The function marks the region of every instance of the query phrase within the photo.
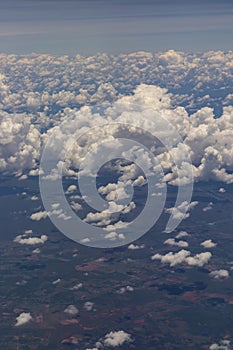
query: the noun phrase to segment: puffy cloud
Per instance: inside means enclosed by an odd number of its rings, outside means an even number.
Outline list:
[[[79,283],[70,288],[70,290],[78,290],[83,287],[83,284],[81,283]]]
[[[202,246],[206,248],[212,248],[216,247],[217,244],[215,243],[210,239],[208,240],[206,240],[201,243]]]
[[[129,250],[137,250],[142,249],[146,246],[143,244],[144,245],[140,245],[130,244],[128,247]]]
[[[206,253],[202,253],[196,254],[196,255],[192,257],[190,256],[186,258],[186,260],[187,264],[193,266],[197,266],[201,267],[207,263],[208,263],[212,255],[210,252],[204,252]]]
[[[214,343],[210,345],[209,350],[231,350],[231,342],[228,340],[222,340],[218,343]]]
[[[79,311],[76,307],[77,306],[71,305],[70,305],[66,307],[64,311],[66,313],[72,316],[76,316],[77,315]]]
[[[188,242],[180,240],[178,241],[174,240],[176,239],[170,238],[166,240],[165,239],[164,244],[166,244],[174,246],[182,247],[185,248],[183,247],[187,247],[189,246]]]
[[[190,257],[191,253],[192,252],[183,249],[176,253],[170,252],[164,255],[158,254],[158,253],[152,256],[151,259],[154,260],[159,260],[163,263],[170,264],[171,267],[175,266],[179,264],[185,263],[191,266],[198,266],[200,267],[208,263],[212,255],[210,252],[200,253]]]
[[[112,331],[109,333],[105,335],[104,341],[104,345],[107,346],[112,347],[116,347],[128,342],[132,342],[131,335],[122,330],[119,331]]]
[[[71,185],[67,188],[66,193],[69,194],[75,192],[77,190],[77,186],[75,185]]]
[[[178,239],[189,236],[189,234],[185,231],[180,231],[176,236],[177,240]]]
[[[94,303],[89,301],[88,301],[84,303],[84,309],[87,311],[92,311],[94,306]]]
[[[210,276],[216,279],[222,279],[227,278],[229,277],[229,273],[228,271],[224,269],[219,269],[221,270],[215,270],[210,272]]]
[[[172,267],[182,263],[186,262],[186,258],[190,255],[190,252],[183,249],[176,253],[170,252],[164,255],[158,254],[153,255],[151,258],[153,260],[159,260],[163,263],[168,263]]]
[[[184,218],[182,219],[184,219],[189,217],[190,215],[188,211],[194,208],[198,203],[197,201],[196,201],[189,203],[186,201],[185,201],[176,207],[169,208],[165,210],[167,214],[168,213],[171,214],[174,219]]]
[[[213,209],[213,204],[211,201],[207,206],[202,209],[204,212],[208,211]]]
[[[126,292],[130,292],[134,291],[134,288],[131,286],[127,286],[125,287],[119,288],[121,289],[116,292],[119,294],[124,294]]]
[[[39,237],[28,237],[28,236],[24,234],[25,235],[19,235],[15,237],[14,242],[21,244],[27,245],[31,245],[44,244],[47,240],[48,239],[47,235],[42,235]]]
[[[48,215],[46,211],[41,211],[31,214],[30,218],[32,219],[30,220],[38,221],[42,219],[48,218],[47,217]]]
[[[221,193],[225,193],[227,191],[225,189],[221,187],[220,189],[219,187],[219,192]]]
[[[16,322],[15,326],[21,326],[27,323],[32,320],[32,317],[30,313],[26,313],[25,312],[21,313],[17,318],[16,316]]]

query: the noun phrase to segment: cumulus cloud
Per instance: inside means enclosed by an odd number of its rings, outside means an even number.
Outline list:
[[[151,259],[154,260],[159,260],[163,263],[168,264],[172,267],[181,264],[185,263],[191,266],[198,266],[200,267],[208,263],[212,255],[210,252],[200,253],[190,257],[191,253],[192,252],[183,249],[176,253],[170,252],[164,255],[162,255],[158,253],[152,256]]]
[[[169,208],[165,210],[165,212],[171,214],[174,219],[184,218],[182,219],[189,218],[190,214],[188,211],[194,208],[198,203],[197,201],[196,201],[189,203],[186,201],[185,201],[176,207]]]
[[[120,288],[117,292],[119,294],[123,294],[127,292],[133,292],[134,290],[135,289],[131,286],[128,286]]]
[[[189,236],[189,234],[185,231],[180,231],[176,236],[175,238],[179,239],[185,237]]]
[[[46,211],[41,211],[31,214],[30,218],[32,219],[30,220],[38,221],[42,219],[48,218],[47,217],[48,215]]]
[[[142,249],[146,246],[144,244],[140,245],[130,244],[128,247],[129,250],[137,250]]]
[[[181,247],[185,248],[183,247],[187,247],[189,246],[188,242],[180,240],[178,241],[177,242],[174,238],[170,238],[166,240],[165,239],[164,244],[175,246]]]
[[[227,278],[229,277],[229,273],[228,271],[224,269],[219,269],[221,270],[215,270],[210,272],[210,276],[214,278],[215,279],[222,279]]]
[[[104,341],[104,345],[107,346],[112,347],[116,347],[132,341],[131,336],[131,335],[122,330],[118,331],[112,331],[109,333],[105,335]]]
[[[25,312],[21,313],[17,318],[16,316],[16,323],[15,325],[16,327],[21,326],[27,323],[32,320],[32,317],[30,313],[26,313]]]
[[[213,204],[211,201],[207,206],[202,209],[204,212],[208,211],[213,209]]]
[[[225,339],[226,340],[222,340],[218,343],[214,343],[210,345],[209,350],[231,350],[231,343],[230,341]]]
[[[39,237],[28,237],[28,236],[24,234],[25,235],[19,235],[15,237],[14,242],[21,244],[27,245],[31,245],[44,244],[47,240],[48,239],[47,235],[42,235]],[[39,251],[35,251],[36,253]]]
[[[87,311],[92,311],[94,306],[94,303],[89,301],[88,301],[84,303],[84,309]]]
[[[202,246],[206,248],[213,248],[217,246],[217,243],[215,243],[210,239],[208,240],[206,240],[201,243]]]
[[[78,314],[79,310],[77,309],[75,305],[70,305],[66,307],[64,311],[66,313],[72,316],[76,316]]]

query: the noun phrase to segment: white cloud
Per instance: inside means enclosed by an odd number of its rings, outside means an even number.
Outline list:
[[[131,342],[132,340],[130,334],[129,334],[122,330],[118,331],[112,331],[109,333],[105,335],[104,341],[104,345],[107,346],[111,347],[115,347],[125,344],[123,343]]]
[[[89,301],[88,301],[84,303],[84,309],[87,311],[92,311],[94,306],[94,303]]]
[[[228,271],[224,269],[219,269],[221,270],[215,270],[210,272],[210,276],[216,279],[222,279],[227,278],[229,277],[229,273]]]
[[[46,235],[42,235],[39,237],[29,237],[26,235],[19,235],[15,237],[14,242],[21,244],[30,245],[43,244],[47,241],[48,237]]]
[[[213,209],[213,204],[211,201],[207,206],[202,209],[204,212],[208,211]]]
[[[216,242],[215,244],[211,239],[207,240],[206,240],[201,243],[202,246],[206,248],[213,248],[217,246]]]
[[[177,242],[174,238],[170,238],[166,240],[165,239],[164,244],[166,244],[174,246],[182,247],[185,248],[183,247],[187,247],[189,246],[188,242],[180,240],[178,241]]]
[[[154,260],[159,260],[163,263],[169,264],[171,267],[176,266],[176,265],[185,263],[191,266],[198,266],[200,267],[208,263],[212,255],[210,252],[200,253],[190,257],[191,253],[192,252],[183,249],[176,253],[170,252],[164,255],[162,255],[158,253],[152,256],[151,259]]]
[[[225,189],[221,187],[220,189],[219,187],[219,192],[221,193],[225,193],[227,191]]]
[[[211,346],[210,344],[209,350],[231,350],[231,343],[230,341],[225,339],[226,340],[222,340],[218,343],[213,343]]]
[[[189,234],[185,231],[180,231],[176,236],[175,238],[179,239],[185,237],[189,236]]]
[[[21,326],[27,323],[32,320],[32,317],[30,313],[26,313],[25,312],[21,313],[17,318],[16,316],[16,322],[15,326]]]
[[[128,286],[120,288],[117,292],[119,294],[123,294],[127,292],[133,292],[134,290],[135,289],[131,286]]]
[[[142,249],[146,246],[143,244],[144,245],[140,245],[130,244],[128,247],[129,250],[137,250]]]
[[[48,215],[46,211],[41,211],[39,212],[38,212],[31,214],[30,219],[31,217],[31,220],[39,221],[39,220],[47,218]]]
[[[169,208],[165,210],[165,212],[171,214],[171,216],[175,219],[183,218],[184,219],[189,217],[190,215],[188,211],[194,208],[198,203],[197,201],[196,201],[189,203],[186,201],[185,201],[176,207]]]
[[[72,316],[76,316],[77,315],[79,311],[76,307],[77,306],[71,305],[70,305],[66,307],[64,311],[66,313]]]
[[[67,188],[66,193],[69,194],[70,194],[76,191],[77,191],[77,186],[75,185],[71,185]]]

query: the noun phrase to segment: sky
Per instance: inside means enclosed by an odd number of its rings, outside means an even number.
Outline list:
[[[218,0],[175,0],[58,0],[9,0],[0,2],[0,52],[24,54],[35,52],[39,53],[62,54],[72,55],[78,53],[85,55],[90,55],[102,52],[117,54],[122,52],[149,51],[157,52],[171,49],[194,52],[209,50],[222,50],[226,51],[232,49],[233,28],[233,0]]]

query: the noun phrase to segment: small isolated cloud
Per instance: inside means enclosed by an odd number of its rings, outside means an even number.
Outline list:
[[[189,203],[186,200],[176,207],[169,208],[165,210],[165,212],[171,214],[172,218],[175,219],[185,219],[189,217],[190,215],[188,211],[194,208],[198,203],[198,201],[196,201]]]
[[[107,346],[112,347],[116,347],[128,342],[131,342],[132,340],[130,334],[127,333],[122,330],[118,331],[112,331],[109,333],[105,335],[104,341],[104,345]]]
[[[130,244],[128,247],[129,250],[137,250],[142,249],[146,246],[143,244],[144,245],[140,245]]]
[[[84,309],[87,311],[92,311],[94,304],[93,302],[87,301],[89,302],[85,302],[84,305]]]
[[[222,279],[227,278],[229,277],[229,273],[228,271],[224,269],[219,269],[221,270],[215,270],[211,272],[210,271],[210,276],[214,278],[215,279]]]
[[[31,198],[32,201],[36,201],[39,200],[39,197],[35,195],[34,194]]]
[[[55,280],[51,283],[55,285],[60,283],[61,281],[61,279],[59,278]]]
[[[124,240],[125,238],[124,234],[121,233],[119,234],[115,232],[112,232],[108,233],[103,237],[109,240],[114,241],[118,239],[120,240]]]
[[[16,316],[16,322],[15,326],[21,326],[27,323],[32,320],[32,317],[30,313],[26,313],[25,312],[21,313],[17,318]]]
[[[170,238],[166,240],[165,239],[164,244],[175,246],[181,247],[185,248],[183,247],[187,247],[189,246],[188,242],[180,240],[178,241],[177,242],[174,238]]]
[[[64,311],[66,313],[72,316],[76,316],[77,315],[79,311],[76,307],[77,306],[71,305],[69,305],[69,307],[68,305]]]
[[[46,235],[42,235],[39,237],[28,237],[25,235],[18,235],[14,240],[14,242],[21,244],[30,245],[43,244],[47,241],[48,237]]]
[[[48,215],[46,211],[42,211],[38,212],[31,214],[30,218],[32,219],[30,220],[38,221],[42,219],[48,218],[47,217]]]
[[[205,212],[213,209],[213,204],[211,201],[207,206],[202,209],[204,213]]]
[[[211,346],[210,344],[209,350],[231,350],[231,342],[228,340],[222,340],[218,343],[213,343]]]
[[[180,231],[176,236],[175,238],[179,239],[185,237],[189,236],[189,234],[185,231]]]
[[[77,186],[75,185],[71,185],[67,188],[66,193],[66,194],[70,194],[76,191],[77,191]]]
[[[91,242],[89,241],[91,240],[87,237],[88,238],[81,239],[81,241],[80,242],[84,244],[87,243]]]
[[[127,286],[125,287],[119,288],[121,289],[116,292],[119,294],[123,294],[127,292],[133,292],[134,290],[135,289],[131,286]]]
[[[221,193],[225,193],[227,191],[223,188],[219,188],[219,192]]]
[[[78,290],[83,287],[83,284],[81,283],[79,283],[70,288],[70,290]]]
[[[37,254],[39,254],[41,252],[39,248],[37,248],[33,250],[32,253]]]
[[[206,248],[213,248],[217,246],[217,243],[215,243],[210,239],[208,240],[206,240],[201,243],[202,246]]]

